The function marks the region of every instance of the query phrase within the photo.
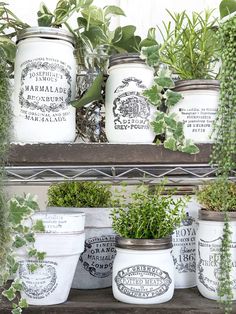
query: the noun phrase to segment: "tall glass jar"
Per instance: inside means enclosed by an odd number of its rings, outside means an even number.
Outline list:
[[[25,30],[20,33],[17,39],[17,50],[15,64],[15,73],[14,118],[14,126],[15,140],[22,142],[69,142],[75,140],[75,109],[70,105],[70,101],[74,98],[75,93],[76,73],[76,64],[73,52],[73,36],[68,31],[56,28],[42,27],[33,27]]]
[[[105,123],[106,135],[109,142],[114,143],[152,143],[155,137],[155,135],[150,124],[150,122],[154,119],[155,111],[155,107],[148,103],[145,97],[142,95],[143,91],[151,86],[153,81],[153,70],[145,64],[144,60],[140,59],[138,54],[133,53],[131,54],[120,54],[112,56],[110,59],[108,72],[109,76],[106,84],[105,105]]]

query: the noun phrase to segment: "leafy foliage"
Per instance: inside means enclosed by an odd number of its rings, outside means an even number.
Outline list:
[[[102,207],[106,207],[110,206],[111,202],[111,192],[108,186],[102,184],[98,182],[64,182],[56,184],[50,186],[48,192],[48,206],[63,207],[90,207],[95,208]]]
[[[189,16],[186,11],[179,13],[172,14],[171,12],[167,10],[172,20],[167,23],[163,22],[164,32],[159,28],[163,39],[163,44],[160,48],[160,61],[169,65],[172,70],[182,79],[210,79],[216,77],[215,68],[219,58],[219,51],[216,28],[217,30],[217,19],[213,17],[213,11],[205,10],[204,15],[200,13],[194,12]]]
[[[34,236],[34,232],[44,232],[44,227],[41,221],[37,221],[30,227],[27,226],[26,221],[38,209],[38,205],[34,197],[29,194],[22,197],[16,197],[11,199],[8,203],[8,212],[7,222],[5,225],[8,229],[8,236],[3,246],[1,243],[1,251],[6,257],[4,267],[0,267],[0,286],[4,286],[8,279],[14,276],[15,278],[9,288],[4,290],[2,294],[4,296],[11,302],[13,307],[12,314],[21,313],[23,308],[28,307],[26,300],[18,297],[18,294],[23,288],[21,281],[16,275],[19,267],[19,264],[15,258],[16,254],[15,250],[23,247],[27,250],[29,258],[35,257],[35,264],[31,264],[37,269],[38,265],[37,263],[43,260],[45,256],[45,252],[38,252],[34,247],[35,238]]]
[[[161,68],[158,72],[154,79],[154,84],[148,89],[143,92],[143,94],[148,100],[152,104],[157,107],[155,120],[151,124],[156,135],[165,135],[164,147],[173,151],[180,151],[185,153],[194,154],[199,152],[198,148],[192,141],[185,139],[183,129],[183,123],[178,121],[177,115],[170,112],[171,107],[178,103],[182,98],[181,94],[170,89],[174,87],[174,83],[171,77],[171,72],[165,68]],[[159,56],[158,58],[157,54],[154,61],[154,51],[150,55],[152,64],[158,64]],[[149,54],[146,54],[147,58],[147,63],[150,64],[149,59]],[[159,141],[156,143],[159,144]]]
[[[197,193],[197,198],[200,203],[204,208],[204,209],[214,211],[225,211],[223,210],[232,211],[236,211],[236,184],[233,182],[222,180],[220,177],[219,179],[212,181],[213,182],[207,184],[200,189]],[[226,208],[225,206],[226,203]]]
[[[185,198],[173,199],[172,194],[163,195],[164,189],[165,189],[163,183],[156,188],[155,193],[150,193],[147,187],[143,186],[139,187],[137,191],[131,194],[130,201],[127,205],[121,196],[119,199],[119,204],[112,212],[113,225],[112,226],[116,233],[121,236],[127,238],[136,238],[153,239],[162,238],[171,235],[176,228],[180,225],[185,216],[184,209],[187,201]]]
[[[220,16],[221,18],[225,17],[230,14],[236,11],[236,1],[234,0],[222,0],[219,7],[220,12]]]

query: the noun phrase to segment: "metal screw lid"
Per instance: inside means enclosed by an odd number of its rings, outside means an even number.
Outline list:
[[[121,54],[117,54],[110,57],[109,62],[109,67],[126,63],[140,63],[145,64],[145,61],[140,58],[140,54],[138,53],[123,53]]]
[[[16,41],[17,43],[21,40],[28,38],[38,38],[57,39],[64,40],[74,44],[74,38],[72,34],[68,31],[64,29],[55,28],[49,27],[32,27],[23,30],[17,35],[17,39]]]
[[[175,83],[175,91],[179,91],[179,92],[183,91],[192,90],[214,90],[218,91],[220,87],[220,83],[218,80],[204,79],[198,80],[177,80]]]
[[[172,248],[172,236],[167,237],[158,239],[131,239],[119,237],[116,238],[116,247],[119,248],[134,250],[160,250]]]

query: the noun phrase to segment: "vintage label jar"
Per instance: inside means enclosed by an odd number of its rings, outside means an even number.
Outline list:
[[[215,300],[219,299],[217,290],[218,289],[220,270],[220,261],[221,247],[224,224],[224,213],[204,210],[202,209],[199,216],[199,227],[198,227],[196,240],[197,244],[197,254],[196,258],[197,270],[197,286],[199,291],[204,297]],[[230,228],[232,232],[230,249],[231,261],[231,271],[230,275],[232,282],[232,286],[233,300],[236,300],[236,212],[228,212]]]
[[[214,143],[214,134],[212,134],[213,128],[213,124],[215,120],[219,101],[219,81],[215,80],[180,80],[175,83],[175,91],[180,93],[184,97],[179,102],[170,109],[170,113],[175,113],[177,116],[177,120],[183,122],[184,128],[184,134],[186,138],[191,140],[195,143]]]
[[[153,81],[153,70],[145,64],[144,60],[140,59],[139,55],[134,53],[130,54],[119,54],[111,57],[110,59],[108,72],[109,76],[106,84],[105,105],[105,123],[106,135],[109,142],[114,143],[152,143],[155,137],[155,135],[150,124],[155,115],[155,107],[148,103],[145,97],[142,95],[143,91],[151,86]]]
[[[32,143],[35,142],[67,142],[74,141],[75,137],[75,109],[69,104],[75,94],[76,68],[76,64],[73,52],[73,36],[68,31],[56,28],[42,27],[33,27],[25,30],[20,33],[17,38],[17,49],[15,65],[14,115],[14,127],[15,141]]]
[[[174,266],[171,251],[172,244],[171,237],[159,239],[133,239],[117,238],[116,248],[117,252],[113,266],[113,277],[112,288],[114,297],[119,301],[132,304],[156,304],[166,302],[172,298],[174,291]]]

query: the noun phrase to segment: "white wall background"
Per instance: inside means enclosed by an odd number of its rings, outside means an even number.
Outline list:
[[[149,27],[162,24],[162,20],[168,20],[168,15],[165,9],[168,9],[174,12],[179,12],[185,10],[189,12],[196,11],[202,11],[207,8],[216,8],[215,13],[218,16],[218,7],[221,0],[94,0],[95,4],[101,7],[110,4],[119,5],[126,13],[126,17],[122,17],[115,22],[118,24],[132,24],[137,26],[138,34],[145,36]],[[37,25],[37,13],[41,0],[6,0],[10,7],[18,16],[20,18],[32,26]],[[52,11],[56,6],[57,0],[43,0]]]
[[[179,12],[185,10],[189,12],[196,11],[200,12],[207,8],[216,8],[215,13],[216,17],[218,14],[218,7],[221,0],[95,0],[94,3],[99,6],[104,7],[105,5],[112,4],[118,5],[126,12],[126,16],[116,20],[114,26],[128,24],[136,25],[138,34],[145,36],[149,27],[158,25],[161,26],[162,20],[168,21],[168,15],[165,10],[166,8],[174,12]],[[9,4],[9,8],[22,20],[32,26],[37,25],[37,13],[41,0],[6,0]],[[38,194],[39,202],[41,208],[44,209],[46,204],[46,197],[47,187],[13,186],[8,188],[9,195],[20,194],[24,192],[29,193]],[[57,0],[43,0],[52,11],[54,9],[57,2]]]

